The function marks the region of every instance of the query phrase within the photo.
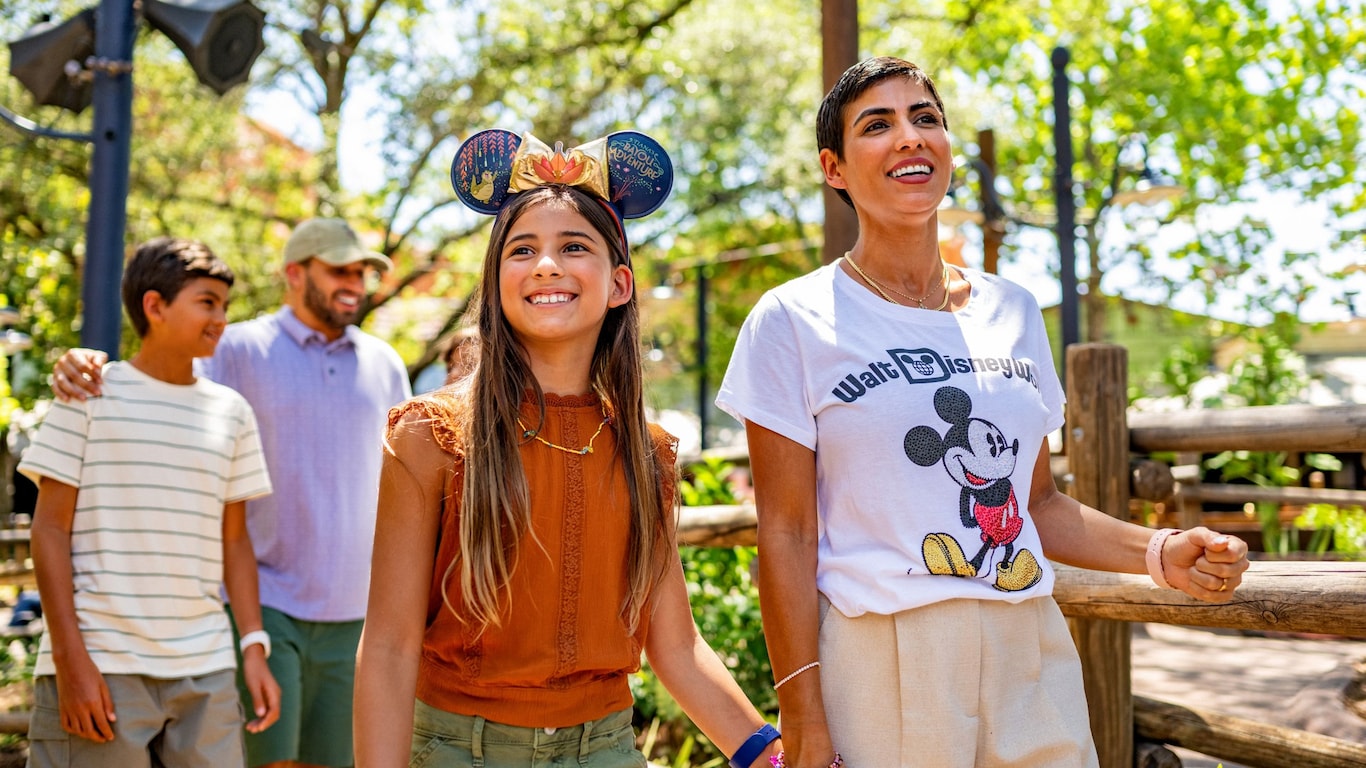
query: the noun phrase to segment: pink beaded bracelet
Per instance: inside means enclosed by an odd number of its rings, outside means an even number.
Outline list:
[[[780,750],[777,754],[770,757],[770,764],[775,768],[787,768],[785,761],[785,753]],[[844,764],[842,758],[837,751],[829,768],[841,768]]]
[[[1146,566],[1149,574],[1156,585],[1161,588],[1172,588],[1165,577],[1164,566],[1162,558],[1162,553],[1165,542],[1171,535],[1177,533],[1178,529],[1166,528],[1155,532],[1150,539],[1145,555]]]

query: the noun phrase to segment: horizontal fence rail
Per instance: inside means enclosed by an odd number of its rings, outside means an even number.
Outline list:
[[[1214,409],[1196,409],[1178,412],[1151,413],[1133,412],[1128,414],[1129,443],[1133,450],[1142,453],[1163,451],[1217,452],[1228,450],[1309,452],[1366,452],[1366,405],[1325,406],[1285,405]]]
[[[1156,587],[1148,576],[1110,573],[1057,565],[1054,597],[1064,614],[1070,617],[1158,623],[1243,630],[1322,633],[1366,639],[1366,563],[1306,561],[1254,561],[1228,604],[1203,603],[1178,591]]]
[[[1183,482],[1180,486],[1180,492],[1183,498],[1190,501],[1201,501],[1238,504],[1261,501],[1287,505],[1329,504],[1341,507],[1350,506],[1366,507],[1366,491],[1346,489],[1295,487],[1266,487],[1244,484],[1188,483]]]
[[[711,547],[755,546],[757,542],[757,519],[755,506],[749,504],[739,505],[696,506],[681,508],[678,529],[678,539],[681,544]]]
[[[1138,737],[1218,756],[1252,768],[1359,768],[1366,765],[1366,745],[1328,736],[1134,696],[1134,724]]]
[[[1324,633],[1366,639],[1366,563],[1352,562],[1258,560],[1252,563],[1230,603],[1220,604],[1204,603],[1175,590],[1157,588],[1147,575],[1119,574],[1055,564],[1056,578],[1053,595],[1065,615],[1072,617],[1262,631]],[[751,505],[683,507],[678,532],[680,543],[697,546],[753,546],[755,541],[755,508]]]

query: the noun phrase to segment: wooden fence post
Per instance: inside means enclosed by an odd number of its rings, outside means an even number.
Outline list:
[[[1127,350],[1120,346],[1103,344],[1073,344],[1066,349],[1066,382],[1067,404],[1066,443],[1070,469],[1073,476],[1072,495],[1085,504],[1124,519],[1129,519],[1129,441],[1126,421],[1127,399]],[[1101,768],[1132,768],[1134,763],[1133,706],[1131,687],[1130,625],[1126,622],[1095,619],[1068,619],[1081,658],[1092,733],[1096,743]]]

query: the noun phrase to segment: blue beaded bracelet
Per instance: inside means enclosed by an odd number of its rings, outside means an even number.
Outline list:
[[[730,768],[749,768],[754,761],[770,743],[781,737],[779,731],[771,725],[766,723],[739,747],[729,762]]]

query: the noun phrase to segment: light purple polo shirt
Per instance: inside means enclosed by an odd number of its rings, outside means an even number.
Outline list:
[[[366,609],[383,437],[389,409],[412,395],[403,361],[387,343],[352,326],[333,343],[303,324],[287,306],[276,313],[228,326],[212,358],[201,360],[202,374],[243,394],[257,415],[266,462],[274,482],[274,494],[247,502],[248,525],[257,557],[261,603],[300,620],[328,622],[362,620]]]

